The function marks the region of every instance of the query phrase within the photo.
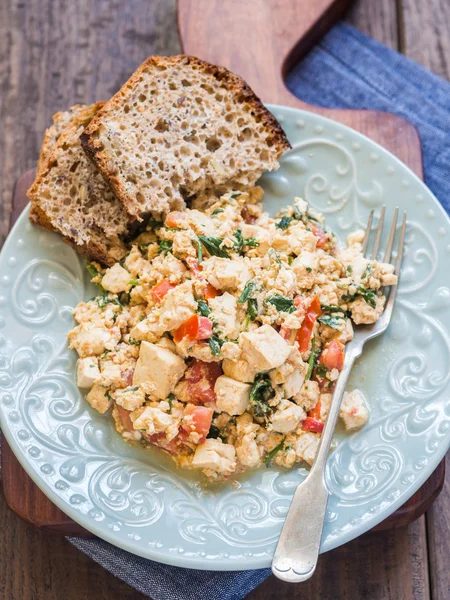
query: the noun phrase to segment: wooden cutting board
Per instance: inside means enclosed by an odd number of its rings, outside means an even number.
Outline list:
[[[220,64],[243,76],[263,101],[287,105],[318,113],[346,124],[381,144],[408,165],[419,177],[423,177],[420,141],[416,130],[411,124],[399,117],[378,111],[326,109],[307,105],[291,94],[284,85],[283,78],[289,70],[336,21],[350,4],[349,0],[214,0],[178,0],[179,31],[184,51],[216,64]],[[46,498],[23,470],[6,442],[2,438],[2,476],[4,493],[9,507],[25,520],[48,532],[74,536],[92,535],[70,519]],[[445,467],[443,462],[412,498],[375,529],[388,529],[406,525],[416,519],[426,511],[440,492],[444,481]],[[27,203],[26,192],[34,177],[34,171],[23,174],[16,183],[13,197],[11,221],[12,226]]]

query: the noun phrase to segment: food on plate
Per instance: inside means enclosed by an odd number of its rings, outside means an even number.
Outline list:
[[[167,213],[184,207],[186,199],[206,190],[221,187],[249,186],[254,184],[264,171],[277,169],[279,157],[290,145],[280,125],[243,80],[223,67],[217,67],[192,56],[152,57],[145,61],[93,119],[81,136],[84,149],[113,188],[128,213],[140,221],[147,212]]]
[[[126,249],[121,237],[128,232],[129,219],[107,182],[84,153],[79,137],[81,133],[93,117],[101,108],[102,102],[89,106],[77,106],[65,113],[58,113],[54,118],[54,125],[47,130],[39,162],[37,177],[28,193],[32,202],[30,216],[35,223],[45,228],[57,231],[83,255],[106,264],[112,264],[123,256]]]
[[[151,220],[134,240],[125,258],[107,269],[96,263],[88,265],[93,282],[100,286],[100,295],[75,307],[74,316],[77,324],[69,334],[69,345],[79,353],[77,379],[80,388],[89,389],[86,400],[102,414],[110,409],[117,429],[125,439],[161,448],[170,454],[182,469],[200,469],[209,478],[228,478],[246,470],[273,463],[284,467],[313,462],[338,376],[344,364],[345,344],[353,338],[353,323],[372,324],[381,316],[384,305],[383,287],[397,284],[392,265],[364,258],[361,251],[362,231],[350,234],[345,248],[340,248],[334,235],[326,229],[322,217],[299,198],[273,218],[262,211],[262,189],[253,186],[246,191],[229,191],[201,211],[197,209],[170,212],[162,221]],[[339,414],[349,432],[363,426],[369,415],[362,396],[356,391],[346,394]]]

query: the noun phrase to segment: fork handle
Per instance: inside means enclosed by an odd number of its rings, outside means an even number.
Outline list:
[[[288,511],[275,552],[272,564],[272,572],[279,579],[293,583],[305,581],[313,575],[317,564],[329,493],[325,481],[325,468],[329,450],[344,391],[355,359],[360,352],[356,349],[346,353],[344,364],[335,389],[329,411],[316,456],[308,476],[297,488]]]

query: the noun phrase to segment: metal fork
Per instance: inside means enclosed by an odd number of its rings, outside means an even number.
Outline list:
[[[296,489],[277,545],[272,563],[272,573],[281,580],[293,583],[305,581],[313,575],[317,564],[329,493],[325,481],[325,467],[342,399],[350,373],[356,358],[360,356],[364,345],[367,341],[384,333],[389,325],[397,292],[398,285],[388,289],[388,296],[383,314],[375,324],[355,327],[354,339],[346,346],[344,365],[336,385],[326,422],[322,434],[316,457],[307,477]],[[402,259],[406,225],[406,213],[403,213],[395,267],[395,273],[399,278]],[[397,225],[398,208],[396,208],[384,256],[382,261],[390,263]],[[385,212],[383,205],[370,258],[377,259],[382,234]],[[361,250],[367,258],[374,210],[370,214]]]

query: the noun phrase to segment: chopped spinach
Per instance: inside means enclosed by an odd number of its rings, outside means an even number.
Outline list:
[[[240,304],[244,304],[252,294],[254,290],[255,290],[257,285],[254,281],[250,280],[245,284],[245,286],[240,296],[237,301]]]
[[[309,274],[310,273],[312,272],[312,268],[308,266],[307,265],[306,270]]]
[[[224,212],[224,209],[222,208],[217,208],[219,209],[215,209],[211,214],[212,217],[217,216],[219,214]]]
[[[296,311],[294,304],[293,299],[288,298],[279,294],[275,294],[264,301],[271,304],[276,308],[278,312],[283,312],[292,313]]]
[[[136,339],[132,337],[129,337],[128,344],[133,346],[137,346],[141,344],[141,341]]]
[[[328,370],[326,366],[324,365],[317,365],[315,369],[315,374],[320,377],[326,377]]]
[[[229,255],[225,248],[222,248],[221,245],[223,241],[223,238],[217,237],[217,238],[209,236],[203,236],[199,235],[198,238],[202,244],[204,248],[208,251],[211,256],[215,256],[225,258],[229,258]]]
[[[276,228],[283,230],[286,230],[289,226],[293,219],[293,217],[291,217],[283,216],[278,223],[275,224]]]
[[[171,253],[172,253],[172,250],[173,242],[169,240],[161,240],[159,244],[159,251],[164,254]]]
[[[93,263],[88,262],[86,265],[86,268],[88,272],[91,277],[91,279],[96,277],[99,276],[103,277],[103,273],[102,273],[97,269]],[[107,292],[103,287],[101,283],[96,283],[96,284],[100,289],[100,290],[104,295],[108,293]]]
[[[283,450],[284,444],[284,439],[282,442],[275,447],[269,452],[267,454],[264,459],[264,462],[267,467],[269,467],[272,465],[272,461],[276,455],[279,451]]]
[[[197,300],[198,310],[199,314],[202,316],[207,317],[211,314],[211,310],[208,304],[203,300]]]
[[[351,265],[348,265],[346,268],[346,270],[348,274],[352,274],[353,273],[353,269]]]
[[[233,247],[237,252],[241,252],[246,247],[257,247],[261,244],[254,238],[243,238],[241,229],[237,229],[234,235],[236,240]]]
[[[147,225],[147,229],[157,229],[162,227],[164,223],[153,218],[152,218],[148,220]]]
[[[219,438],[223,441],[225,441],[225,437],[218,427],[213,424],[212,424],[206,437],[215,439]]]
[[[363,287],[363,286],[359,285],[356,292],[353,294],[344,294],[341,299],[346,302],[350,302],[354,301],[358,297],[362,297],[366,303],[370,306],[375,309],[376,307],[376,296],[374,292]]]
[[[266,374],[257,374],[250,393],[250,402],[252,405],[255,416],[260,417],[267,417],[271,415],[273,409],[269,406],[268,402],[275,394],[272,384],[268,375]]]
[[[337,312],[344,313],[344,311],[341,306],[335,305],[321,305],[321,309],[325,312]]]
[[[369,276],[372,272],[373,268],[371,264],[369,263],[366,267],[366,268],[361,278],[362,279],[368,278]]]
[[[202,262],[203,258],[203,251],[201,242],[197,239],[195,242],[197,246],[197,259],[199,266]]]
[[[220,338],[215,334],[213,334],[209,340],[208,340],[211,351],[214,356],[216,356],[220,355],[222,345],[226,342]]]
[[[308,359],[308,369],[305,378],[305,380],[309,380],[311,378],[312,374],[317,362],[318,357],[320,353],[320,349],[315,350],[315,338],[313,338],[312,341],[310,355]]]
[[[279,266],[282,266],[282,263],[280,258],[277,252],[272,248],[269,251],[269,255],[274,257],[277,262]]]
[[[170,393],[167,399],[169,406],[170,411],[172,411],[173,405],[173,400],[177,399],[173,393]]]
[[[248,318],[252,321],[254,321],[258,315],[258,306],[257,299],[255,298],[249,298],[247,302],[247,314]]]
[[[139,280],[137,279],[132,279],[130,280],[129,280],[128,284],[132,286],[133,287],[137,285],[139,285]]]
[[[342,323],[342,321],[343,317],[339,316],[335,316],[330,314],[324,314],[318,318],[318,321],[334,329],[340,330]]]

